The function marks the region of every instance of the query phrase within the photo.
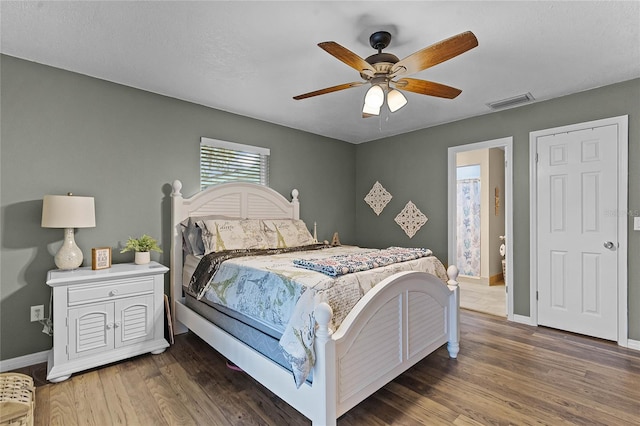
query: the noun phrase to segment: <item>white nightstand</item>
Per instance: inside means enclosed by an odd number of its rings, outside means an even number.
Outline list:
[[[164,275],[169,269],[155,261],[145,265],[128,264],[115,264],[109,269],[96,270],[86,267],[68,271],[52,270],[48,272],[47,283],[53,289],[53,348],[49,354],[47,379],[54,383],[68,379],[73,373],[149,352],[156,354],[162,353],[169,345],[164,338]]]

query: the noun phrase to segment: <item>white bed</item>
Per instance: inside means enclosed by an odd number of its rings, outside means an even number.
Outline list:
[[[173,182],[172,203],[171,298],[174,332],[178,334],[191,330],[223,355],[312,421],[312,425],[334,425],[339,417],[416,363],[446,343],[451,358],[456,358],[459,350],[459,291],[456,280],[458,272],[456,266],[450,266],[447,272],[449,276],[448,286],[435,276],[422,272],[402,272],[383,280],[364,295],[333,334],[329,329],[332,312],[328,304],[322,302],[315,310],[317,325],[315,344],[316,360],[312,371],[313,380],[297,388],[289,371],[216,326],[185,305],[182,287],[183,273],[183,260],[181,223],[185,218],[212,215],[257,219],[299,219],[298,191],[293,189],[292,202],[268,187],[246,183],[225,184],[211,187],[188,198],[183,198],[181,181]],[[371,352],[375,347],[375,357]]]

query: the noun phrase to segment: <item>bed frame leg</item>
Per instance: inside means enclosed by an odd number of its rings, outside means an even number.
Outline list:
[[[450,265],[447,270],[447,274],[449,278],[447,283],[449,288],[452,292],[449,302],[449,316],[448,320],[449,324],[449,332],[447,349],[451,358],[457,358],[460,348],[460,335],[459,324],[460,320],[459,307],[459,291],[460,291],[457,280],[459,273],[458,268],[454,265]]]

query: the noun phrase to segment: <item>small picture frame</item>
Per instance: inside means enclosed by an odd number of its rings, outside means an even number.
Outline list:
[[[96,248],[92,248],[92,270],[97,270],[110,268],[112,260],[111,251],[111,247],[100,247]]]

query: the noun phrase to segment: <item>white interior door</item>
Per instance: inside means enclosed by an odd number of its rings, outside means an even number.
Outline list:
[[[538,324],[611,340],[618,340],[618,218],[616,214],[618,203],[618,125],[607,125],[599,127],[541,136],[537,138],[537,310]]]

